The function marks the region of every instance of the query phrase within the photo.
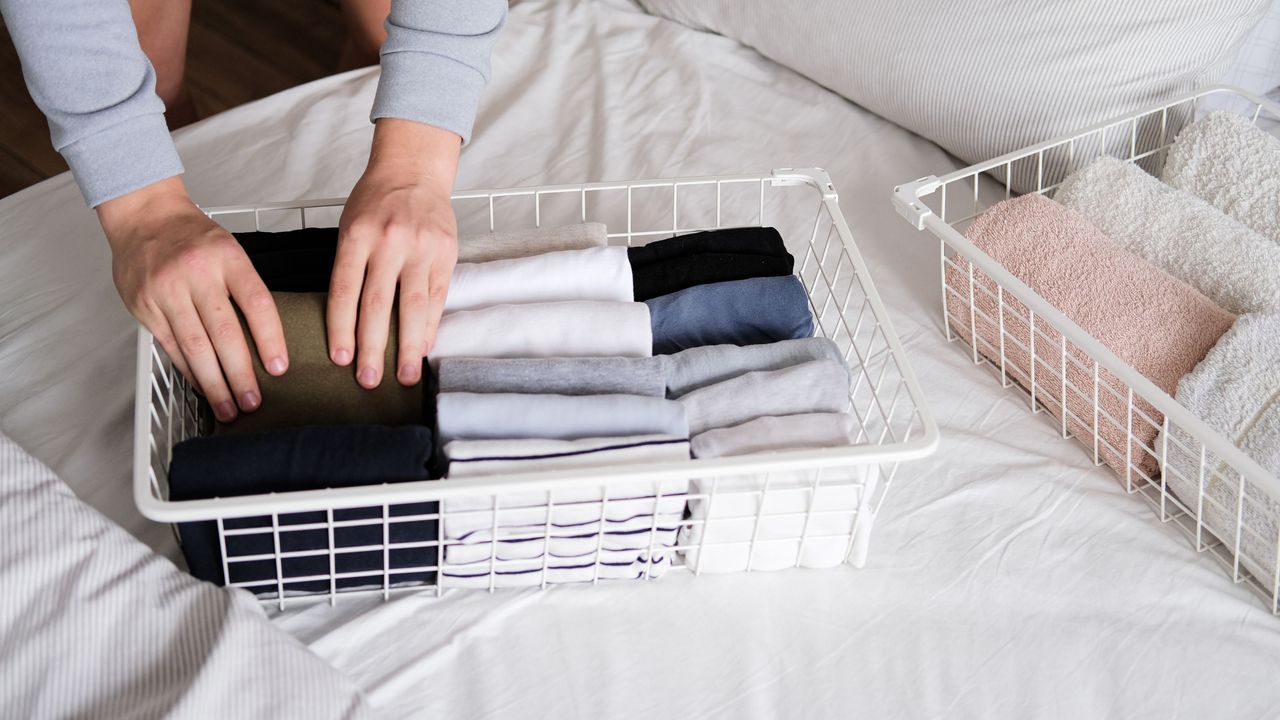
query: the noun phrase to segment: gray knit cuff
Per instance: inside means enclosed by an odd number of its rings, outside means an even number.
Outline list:
[[[162,114],[156,113],[137,116],[76,141],[62,148],[61,153],[66,160],[89,206],[93,207],[166,178],[182,174],[184,170]]]
[[[473,67],[438,54],[414,51],[384,53],[381,58],[382,71],[371,113],[371,120],[387,117],[416,121],[459,134],[464,145],[469,141],[481,98],[486,84],[486,78]]]

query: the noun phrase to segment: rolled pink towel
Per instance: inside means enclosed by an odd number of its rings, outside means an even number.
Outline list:
[[[972,242],[1160,388],[1172,396],[1181,377],[1193,369],[1236,319],[1195,289],[1116,244],[1077,213],[1041,195],[1031,194],[999,203],[975,220],[966,234]],[[1123,476],[1126,467],[1127,387],[1103,367],[1099,372],[1099,457]],[[1093,363],[1068,341],[1067,378],[1073,388],[1067,390],[1068,430],[1090,443],[1093,435]],[[1061,333],[1036,318],[1036,399],[1061,419]],[[1004,294],[1005,355],[1009,377],[1025,386],[1030,386],[1030,326],[1027,306]],[[973,288],[978,351],[999,366],[999,314],[995,283],[975,268]],[[1150,451],[1164,416],[1134,395],[1132,462],[1151,476],[1159,465]],[[959,294],[948,292],[949,315],[963,339],[970,340],[969,263],[962,258],[946,273],[946,283]]]

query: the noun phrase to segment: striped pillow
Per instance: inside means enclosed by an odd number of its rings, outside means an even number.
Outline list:
[[[1271,0],[1141,0],[1119,3],[1109,0],[1058,0],[1054,2],[958,2],[954,0],[870,0],[812,0],[802,3],[779,0],[638,0],[649,12],[734,38],[874,112],[928,138],[967,162],[983,161],[1214,82],[1270,5]],[[1014,191],[1035,190],[1035,172],[1015,172]]]

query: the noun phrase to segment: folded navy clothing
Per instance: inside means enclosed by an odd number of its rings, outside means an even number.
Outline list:
[[[327,292],[338,241],[338,228],[305,228],[279,232],[246,232],[234,234],[269,290],[276,292]]]
[[[310,426],[263,433],[194,438],[175,445],[169,472],[169,499],[177,501],[415,481],[439,477],[433,457],[432,433],[427,427]],[[410,518],[438,513],[438,502],[402,504],[390,507],[384,524],[381,507],[356,508],[333,511],[334,521],[372,520],[369,524],[333,528],[335,573],[363,573],[361,577],[339,578],[335,584],[341,589],[383,584],[383,532],[392,543],[435,542],[439,539],[438,520]],[[325,591],[329,589],[330,549],[328,528],[291,529],[295,526],[328,521],[324,511],[281,514],[278,519],[281,552],[322,551],[317,554],[280,559],[285,591]],[[178,524],[183,553],[194,577],[226,585],[216,520]],[[268,516],[224,520],[227,530],[258,529],[262,532],[226,535],[228,558],[274,553],[276,533]],[[260,594],[278,590],[275,557],[269,559],[228,563],[231,583],[267,582],[251,589]],[[437,546],[390,549],[390,568],[436,566]],[[391,584],[434,581],[434,570],[391,574]],[[372,546],[379,546],[369,551],[339,552],[344,548]],[[314,575],[327,576],[321,580],[289,580]]]
[[[741,255],[760,255],[778,257],[789,257],[784,242],[776,229],[769,227],[742,227],[707,231],[682,235],[628,248],[628,257],[633,270],[664,261],[702,253],[725,253]]]
[[[695,347],[720,344],[752,345],[813,336],[814,323],[806,291],[798,276],[789,275],[782,277],[764,277],[696,286],[646,301],[650,309],[654,354],[668,354]]]
[[[633,293],[635,301],[643,301],[698,285],[760,277],[786,276],[792,273],[794,266],[794,258],[784,250],[782,255],[773,255],[715,252],[697,253],[663,260],[632,269]]]

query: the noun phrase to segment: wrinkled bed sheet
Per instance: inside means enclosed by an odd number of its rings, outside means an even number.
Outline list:
[[[899,182],[959,166],[936,147],[735,44],[645,15],[624,0],[525,1],[515,7],[494,59],[494,78],[460,171],[459,188],[764,171],[774,167],[825,166],[942,429],[943,441],[935,458],[902,466],[877,522],[867,567],[701,577],[678,573],[652,583],[496,593],[457,592],[311,606],[277,614],[275,622],[354,679],[372,703],[397,715],[430,717],[791,718],[832,717],[1265,717],[1280,704],[1280,621],[1122,488],[1043,417],[1031,418],[1022,403],[942,337],[937,298],[937,240],[912,230],[889,206],[889,190]],[[111,285],[109,253],[93,218],[65,174],[0,201],[0,429],[59,472],[81,497],[166,556],[177,554],[170,530],[141,519],[131,501],[129,483],[134,333]],[[300,87],[204,121],[177,134],[191,192],[203,206],[345,195],[363,167],[371,130],[366,118],[377,78],[374,71],[357,71]]]

